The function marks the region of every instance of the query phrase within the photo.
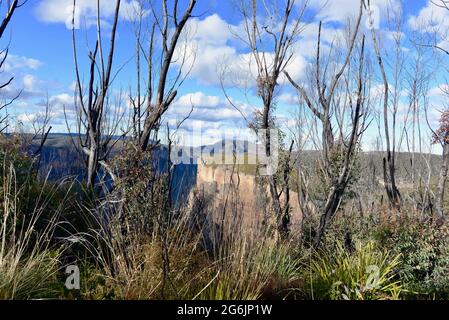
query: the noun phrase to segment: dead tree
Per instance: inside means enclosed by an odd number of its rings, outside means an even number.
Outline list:
[[[327,227],[339,208],[343,196],[350,179],[356,156],[360,139],[365,129],[366,109],[365,97],[367,93],[365,62],[365,38],[361,39],[360,52],[357,57],[358,65],[358,71],[355,76],[355,81],[351,81],[351,59],[357,43],[364,5],[364,1],[362,0],[359,7],[359,11],[354,29],[348,41],[348,48],[342,63],[338,63],[334,74],[329,75],[329,68],[330,62],[325,63],[326,67],[322,69],[321,52],[321,36],[322,24],[319,25],[315,72],[313,90],[317,91],[312,95],[301,85],[294,81],[286,71],[287,78],[303,99],[307,107],[321,126],[321,148],[323,164],[323,171],[330,184],[330,188],[320,218],[319,224],[314,241],[315,246],[319,245]],[[332,163],[331,154],[338,153],[342,160],[336,169]],[[349,124],[344,124],[344,112],[348,107],[350,111]],[[354,93],[351,83],[356,82],[356,102],[353,98]],[[338,123],[338,132],[334,131],[333,124]],[[350,128],[349,133],[346,128]]]
[[[443,157],[438,180],[437,189],[435,195],[435,208],[438,223],[442,223],[445,221],[444,204],[445,189],[447,182],[447,178],[449,167],[449,111],[442,112],[440,119],[440,125],[436,132],[434,132],[434,137],[433,142],[441,144],[443,151],[442,155]],[[449,51],[439,44],[442,42],[448,43],[447,35],[441,34],[432,30],[434,34],[434,39],[433,43],[427,44],[421,44],[427,47],[430,47],[444,53],[447,57],[449,55]],[[445,0],[435,0],[431,1],[435,6],[449,11],[449,2]],[[449,95],[449,91],[444,88],[443,93],[447,98]]]
[[[301,23],[302,16],[305,10],[305,5],[296,12],[297,5],[294,0],[288,0],[283,8],[273,1],[273,7],[262,1],[252,0],[254,1],[239,1],[239,9],[243,17],[243,25],[244,33],[235,35],[250,48],[251,63],[254,63],[257,69],[255,76],[258,96],[262,99],[262,106],[255,132],[262,132],[260,138],[263,142],[266,154],[269,158],[273,152],[271,144],[271,130],[276,129],[273,116],[276,100],[276,95],[279,84],[280,77],[294,57],[292,48],[303,27]],[[282,172],[285,187],[281,188],[281,182],[276,173],[270,174],[267,177],[272,204],[275,215],[278,230],[281,235],[287,234],[289,227],[289,184],[288,179],[289,173]],[[283,193],[285,197],[284,205],[280,200]],[[290,171],[290,166],[288,162],[286,170]]]
[[[33,154],[34,163],[37,171],[39,172],[41,160],[41,154],[48,137],[53,127],[50,125],[52,110],[52,106],[47,92],[47,95],[45,105],[45,112],[40,112],[32,119],[31,124],[34,132],[31,141],[39,141],[38,146],[34,151]]]
[[[97,38],[95,46],[93,51],[89,50],[88,56],[90,63],[88,74],[88,85],[84,86],[81,79],[81,75],[79,67],[75,30],[75,20],[76,0],[74,0],[73,5],[72,36],[76,84],[75,104],[78,112],[77,119],[78,141],[76,144],[81,150],[80,151],[84,156],[86,164],[86,184],[88,188],[93,188],[95,184],[100,166],[106,171],[110,171],[106,162],[107,158],[111,151],[112,147],[113,132],[117,129],[119,121],[116,119],[113,124],[109,133],[105,132],[105,121],[107,121],[106,110],[110,102],[110,98],[109,93],[112,80],[111,76],[114,56],[115,43],[121,0],[116,0],[111,33],[109,37],[110,41],[107,58],[105,61],[102,31],[100,17],[100,0],[97,0],[97,23],[96,28]]]
[[[5,16],[2,21],[0,25],[0,38],[2,38],[5,31],[10,22],[13,15],[16,10],[17,9],[24,5],[28,0],[26,0],[21,3],[20,4],[18,0],[13,0],[12,2],[8,0],[8,9]],[[3,1],[1,1],[0,4],[1,5]]]
[[[381,74],[384,91],[383,96],[383,118],[386,147],[385,151],[386,155],[383,160],[383,174],[385,189],[391,206],[396,209],[399,209],[401,204],[401,194],[397,186],[396,177],[396,134],[397,114],[399,106],[400,83],[400,79],[403,68],[402,43],[402,37],[401,30],[402,20],[396,21],[396,33],[394,37],[395,45],[395,49],[393,61],[393,69],[392,71],[394,88],[390,88],[389,80],[387,74],[383,56],[380,49],[379,40],[373,27],[371,31],[373,43],[378,64]],[[390,128],[389,122],[390,106],[391,108],[392,128]],[[393,91],[392,97],[389,95]]]
[[[169,11],[167,0],[162,0],[162,17],[150,1],[150,9],[149,19],[153,20],[150,24],[148,46],[145,45],[145,40],[142,36],[142,22],[144,18],[143,11],[138,14],[136,37],[136,59],[137,81],[137,91],[134,97],[130,96],[133,111],[132,122],[132,129],[137,143],[142,151],[146,151],[153,137],[156,141],[159,128],[161,119],[177,96],[177,90],[184,80],[188,73],[184,69],[188,59],[187,49],[179,47],[180,38],[183,32],[196,4],[196,0],[190,0],[182,16],[179,16],[180,4],[178,0],[174,1],[173,8]],[[146,89],[142,88],[142,56],[146,64]],[[161,43],[160,57],[157,54],[156,41],[160,38]],[[168,78],[172,72],[174,80]],[[178,67],[173,67],[176,61]],[[143,5],[140,10],[144,10]]]
[[[429,101],[429,91],[431,82],[439,64],[435,58],[435,54],[421,45],[421,43],[425,43],[428,36],[424,34],[415,32],[411,37],[411,41],[413,44],[413,54],[407,60],[406,76],[405,79],[408,103],[407,110],[403,120],[401,132],[398,144],[399,150],[403,149],[404,142],[409,156],[410,172],[407,176],[410,178],[414,188],[413,192],[410,196],[406,195],[414,204],[415,208],[423,213],[426,211],[431,213],[433,209],[431,184],[432,170],[430,163],[430,153],[426,153],[424,149],[426,146],[430,146],[429,142],[425,144],[423,138],[424,130],[422,121]]]
[[[13,16],[17,9],[24,5],[28,0],[26,0],[21,3],[17,0],[8,1],[6,9],[6,13],[2,20],[0,24],[0,39],[3,39],[4,32],[5,32]],[[0,51],[0,71],[4,68],[8,55],[9,51],[9,46],[8,46]],[[17,99],[20,97],[21,91],[15,96],[7,101],[0,104],[0,111],[3,111]],[[6,130],[8,126],[7,121],[8,115],[6,111],[6,114],[0,117],[0,133],[2,133]],[[13,81],[15,77],[11,77],[5,82],[0,85],[0,90],[2,90],[9,86]],[[0,10],[2,7],[4,1],[0,1]]]
[[[441,116],[440,121],[440,126],[434,134],[433,142],[438,143],[442,146],[443,150],[443,155],[442,164],[440,170],[435,198],[435,206],[438,223],[442,223],[445,219],[444,208],[444,198],[447,179],[448,172],[449,168],[449,111],[444,111]]]

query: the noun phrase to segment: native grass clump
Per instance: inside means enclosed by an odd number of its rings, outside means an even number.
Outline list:
[[[3,143],[0,152],[1,162],[0,212],[0,299],[42,299],[59,297],[62,293],[62,285],[59,279],[63,254],[66,248],[64,244],[56,245],[54,241],[56,232],[59,227],[60,219],[67,197],[61,197],[60,186],[51,184],[46,181],[39,182],[32,166],[32,160],[18,148],[17,141]]]

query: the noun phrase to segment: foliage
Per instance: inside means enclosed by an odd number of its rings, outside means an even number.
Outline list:
[[[321,252],[317,252],[311,262],[309,271],[312,279],[311,288],[311,294],[314,299],[361,300],[384,299],[398,299],[402,290],[401,284],[397,279],[396,270],[399,266],[400,256],[392,257],[390,252],[383,250],[378,250],[373,242],[369,242],[365,244],[357,243],[354,252],[349,252],[341,242],[337,242],[334,248],[325,249]]]
[[[316,174],[317,180],[314,185],[314,194],[318,201],[323,203],[327,200],[328,192],[333,183],[338,180],[343,168],[345,159],[344,151],[346,153],[346,143],[337,140],[329,155],[329,166],[324,168],[321,166],[316,166]],[[346,190],[342,198],[341,206],[351,199],[355,197],[355,188],[361,173],[361,163],[359,155],[361,147],[357,146],[351,169],[349,173],[348,184],[347,182]]]
[[[295,257],[292,248],[290,244],[277,242],[273,237],[260,237],[255,240],[238,238],[230,239],[221,248],[213,266],[215,277],[199,296],[200,299],[215,300],[254,300],[264,298],[283,298],[287,296],[292,285],[298,278],[301,258]]]
[[[439,123],[439,127],[438,128],[434,134],[433,139],[433,143],[449,144],[449,110],[444,110],[446,111],[443,111],[440,117]]]
[[[428,221],[423,221],[416,218],[410,219],[396,227],[395,225],[385,226],[378,232],[377,236],[380,242],[386,247],[390,248],[401,255],[401,266],[398,272],[399,276],[411,295],[424,296],[447,299],[449,296],[449,231],[447,226],[438,227],[432,224]]]
[[[53,250],[50,242],[57,224],[57,213],[42,227],[38,228],[46,205],[52,196],[41,194],[35,199],[36,205],[32,212],[21,212],[18,204],[22,193],[18,190],[14,167],[9,166],[7,171],[3,169],[3,181],[1,198],[2,218],[0,222],[0,299],[52,298],[59,294],[61,285],[58,281],[59,263],[63,249],[62,246]],[[19,227],[18,218],[24,215],[28,216]]]

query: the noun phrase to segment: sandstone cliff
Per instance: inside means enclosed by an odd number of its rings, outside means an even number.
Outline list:
[[[202,192],[211,202],[208,212],[213,215],[213,220],[218,223],[223,221],[230,228],[236,224],[249,228],[255,228],[260,224],[264,224],[269,222],[273,222],[273,216],[270,212],[271,207],[269,194],[267,186],[260,186],[256,181],[255,176],[241,172],[239,166],[209,165],[199,159],[197,174],[196,190]],[[298,203],[298,197],[297,193],[291,191],[290,202],[291,208],[291,219],[292,229],[297,229],[301,221],[301,215]]]

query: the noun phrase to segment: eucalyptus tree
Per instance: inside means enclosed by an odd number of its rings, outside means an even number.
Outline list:
[[[250,1],[238,0],[238,8],[243,19],[242,26],[243,31],[236,36],[249,48],[251,64],[255,64],[255,82],[257,89],[257,95],[261,101],[261,108],[255,128],[264,146],[264,151],[269,158],[275,151],[271,143],[272,130],[277,130],[273,113],[276,105],[276,96],[279,91],[279,84],[284,72],[294,58],[294,45],[304,27],[302,20],[306,7],[306,3],[300,4],[293,0],[288,0],[284,2],[274,1],[269,2],[254,0]],[[268,183],[272,206],[275,215],[278,230],[281,235],[287,234],[289,230],[290,217],[289,176],[290,166],[288,157],[284,172],[278,174],[284,178],[279,178],[276,170],[268,168],[266,179]],[[270,168],[270,163],[264,165]],[[293,148],[289,148],[290,155]]]
[[[365,36],[360,36],[360,29],[365,3],[361,0],[358,12],[353,30],[349,30],[349,36],[345,53],[336,55],[337,59],[333,61],[332,54],[327,54],[323,59],[322,48],[322,23],[319,24],[316,58],[313,79],[308,89],[302,84],[297,82],[286,71],[285,73],[290,83],[294,87],[317,122],[316,130],[320,132],[320,143],[322,170],[329,187],[324,205],[320,210],[320,220],[314,240],[314,245],[319,246],[326,229],[338,210],[344,194],[351,179],[359,148],[359,143],[366,128],[366,122],[368,111],[367,94],[369,90],[369,79],[365,59]],[[331,46],[330,52],[336,49]],[[341,61],[339,57],[344,57]]]
[[[100,7],[100,0],[97,0],[96,39],[94,48],[88,50],[88,59],[89,63],[87,68],[88,78],[87,84],[83,83],[80,68],[76,38],[75,26],[76,0],[74,0],[73,5],[72,36],[73,50],[76,84],[75,106],[77,113],[77,121],[78,141],[75,145],[84,156],[86,167],[86,183],[88,188],[94,188],[100,167],[109,172],[112,177],[115,177],[106,161],[111,151],[114,144],[117,140],[113,142],[112,140],[120,122],[120,116],[114,117],[112,122],[107,122],[111,115],[107,112],[111,102],[111,84],[113,79],[113,75],[112,71],[116,44],[116,37],[120,10],[121,0],[116,0],[111,30],[109,37],[109,47],[105,56],[106,49],[103,43],[105,39],[103,35]],[[115,113],[118,108],[116,108],[111,112]]]

